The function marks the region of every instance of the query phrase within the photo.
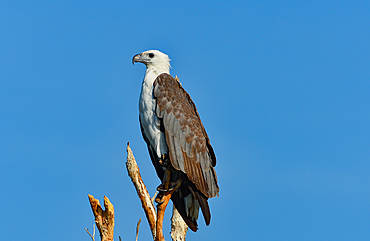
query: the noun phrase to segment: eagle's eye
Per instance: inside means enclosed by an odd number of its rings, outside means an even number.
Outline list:
[[[153,53],[149,53],[149,57],[152,58],[154,57],[154,54]]]

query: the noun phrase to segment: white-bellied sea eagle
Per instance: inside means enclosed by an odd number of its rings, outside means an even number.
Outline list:
[[[176,189],[173,193],[171,199],[182,217],[192,231],[196,231],[199,208],[201,208],[206,224],[209,225],[211,216],[207,199],[217,196],[219,192],[216,172],[214,168],[216,164],[216,157],[209,138],[201,121],[195,105],[190,96],[182,87],[177,78],[173,78],[170,74],[170,59],[167,55],[157,50],[149,50],[134,56],[131,63],[140,62],[146,65],[146,71],[142,86],[139,103],[139,119],[143,137],[147,145],[152,162],[162,183],[158,187],[159,193],[156,199],[159,204],[164,193],[172,189]]]

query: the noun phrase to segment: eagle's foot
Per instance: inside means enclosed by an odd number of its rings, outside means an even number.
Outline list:
[[[156,197],[155,200],[156,203],[161,204],[165,201],[165,197],[167,194],[171,194],[171,196],[173,192],[180,187],[181,183],[181,180],[177,180],[176,182],[172,182],[168,185],[170,185],[169,189],[161,189],[162,184],[157,187],[157,189],[159,192]]]
[[[166,183],[164,183],[160,184],[157,188],[157,191],[162,192],[167,192],[171,191],[176,187],[177,183],[178,182],[170,182],[167,186]]]
[[[159,158],[159,162],[162,167],[168,167],[170,163],[168,154],[162,154],[161,158]]]

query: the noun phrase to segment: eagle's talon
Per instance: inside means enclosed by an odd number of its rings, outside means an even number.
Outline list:
[[[164,192],[160,191],[159,192],[156,197],[155,200],[156,203],[158,204],[162,204],[164,201]]]
[[[168,188],[166,188],[166,183],[163,183],[161,184],[157,187],[157,191],[162,192],[167,192],[171,191],[176,187],[177,183],[178,182],[173,182],[168,184]]]
[[[178,188],[181,184],[181,180],[177,180],[176,182],[171,182],[168,184],[168,188],[166,188],[166,184],[164,183],[160,184],[157,188],[158,191],[161,192],[169,192],[173,190]]]

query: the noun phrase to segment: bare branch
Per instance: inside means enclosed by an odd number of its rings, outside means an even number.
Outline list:
[[[151,200],[154,206],[154,202],[156,197],[158,193],[158,192],[157,190]]]
[[[176,186],[170,191],[163,192],[163,196],[161,199],[161,204],[160,202],[157,206],[157,215],[156,230],[157,235],[155,241],[164,241],[163,230],[163,221],[166,208],[172,196],[172,195],[175,191],[181,184],[179,181]]]
[[[86,227],[85,229],[86,231],[92,239],[94,241],[95,241],[95,224],[93,224],[93,234],[92,236]]]
[[[114,207],[106,196],[104,196],[104,204],[105,210],[103,210],[98,199],[95,199],[92,195],[88,195],[91,207],[95,218],[95,222],[99,231],[101,239],[101,241],[113,241],[114,225]],[[94,235],[95,237],[95,232]]]
[[[154,241],[164,241],[163,230],[163,220],[165,211],[173,193],[181,184],[180,181],[177,185],[173,190],[167,192],[161,193],[161,202],[157,206],[157,213],[154,207],[154,200],[157,195],[157,191],[153,198],[151,198],[143,181],[141,177],[139,168],[138,167],[132,151],[128,142],[127,147],[127,160],[126,165],[130,178],[134,185],[140,200],[148,221],[153,237]],[[188,228],[186,224],[183,220],[181,216],[174,207],[173,215],[171,221],[172,222],[171,227],[171,236],[172,240],[181,241],[185,241],[186,235]],[[138,233],[140,222],[139,220],[137,227],[137,232],[136,241],[138,238]]]
[[[156,227],[156,231],[157,237],[156,235],[155,241],[164,241],[163,228],[163,220],[165,212],[165,210],[167,206],[169,201],[170,201],[171,195],[165,194],[163,198],[162,197],[163,203],[157,205],[157,218]]]
[[[128,142],[127,147],[127,160],[126,164],[127,170],[132,182],[134,185],[140,200],[148,221],[153,237],[154,240],[156,236],[156,214],[154,206],[150,196],[144,183],[141,177],[139,168],[138,167],[134,157],[131,149]]]
[[[127,160],[126,165],[128,173],[140,199],[153,236],[153,240],[158,241],[164,241],[163,230],[163,220],[165,211],[173,193],[182,183],[178,182],[175,188],[170,191],[164,192],[161,193],[161,201],[157,206],[157,213],[154,207],[154,200],[158,192],[156,192],[153,198],[151,198],[141,177],[139,169],[128,142],[127,149]],[[104,196],[104,206],[105,210],[102,209],[99,200],[88,194],[90,204],[95,218],[95,222],[100,234],[101,241],[113,241],[114,223],[114,208],[112,204],[106,196]],[[174,240],[184,241],[186,236],[187,227],[179,213],[174,211],[177,210],[174,208],[172,220],[172,225],[171,238]],[[85,229],[93,241],[95,241],[95,223],[93,236],[86,227]],[[138,236],[141,219],[138,222],[136,230],[136,241],[138,240]],[[121,237],[118,239],[121,241]]]
[[[140,218],[137,224],[136,231],[136,241],[138,241],[139,228],[140,226],[141,220]]]
[[[173,213],[171,219],[171,237],[173,241],[185,241],[186,237],[186,234],[188,230],[188,227],[179,213],[173,204]]]
[[[95,237],[96,225],[94,223],[93,228],[93,234],[94,240],[92,241],[95,241]]]

